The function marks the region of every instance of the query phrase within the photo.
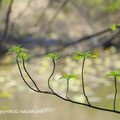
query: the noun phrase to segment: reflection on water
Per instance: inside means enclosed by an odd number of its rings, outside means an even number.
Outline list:
[[[118,120],[120,117],[120,115],[118,114],[95,110],[94,109],[79,105],[77,105],[64,101],[60,99],[55,96],[47,95],[45,94],[35,93],[28,89],[26,85],[23,82],[19,74],[16,64],[14,64],[10,66],[0,66],[0,85],[1,83],[0,92],[0,109],[3,110],[17,110],[15,109],[22,110],[41,110],[47,108],[53,110],[50,112],[46,112],[34,114],[1,114],[0,116],[1,120],[14,120],[12,119],[19,120],[24,120],[28,119],[33,120],[89,120],[102,120],[100,119],[107,120],[105,119],[112,120]],[[114,56],[115,58],[116,56],[117,65],[115,61],[114,63],[113,61],[111,65],[110,59],[111,55],[110,57],[108,56],[103,59],[97,59],[97,58],[94,60],[88,59],[86,64],[85,71],[85,78],[86,92],[88,96],[91,103],[92,104],[101,107],[105,107],[111,109],[112,109],[113,105],[114,90],[114,86],[112,78],[108,79],[104,78],[105,74],[114,69],[115,69],[120,62],[118,55]],[[59,80],[57,79],[65,73],[72,73],[76,75],[78,79],[70,81],[70,86],[69,97],[72,99],[77,100],[75,101],[85,102],[85,98],[82,94],[82,90],[80,80],[81,80],[80,75],[81,60],[79,64],[70,58],[66,58],[65,61],[61,60],[59,60],[60,64],[57,63],[56,73],[52,79],[52,85],[55,91],[62,95],[63,96],[65,96],[66,86],[66,81],[64,80]],[[40,89],[48,89],[47,87],[46,80],[48,77],[52,68],[51,62],[48,59],[44,58],[42,59],[36,59],[30,62],[30,63],[26,65],[33,78],[35,79]],[[120,98],[120,94],[118,91],[117,101],[117,109],[120,110],[120,106],[119,102]],[[25,77],[29,83],[31,83],[25,73],[24,72]],[[120,85],[119,87],[120,80],[118,80],[118,90],[119,92],[120,90]],[[108,60],[109,61],[107,64],[106,60]]]

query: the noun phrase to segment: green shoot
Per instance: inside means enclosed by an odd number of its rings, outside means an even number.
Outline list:
[[[49,53],[48,56],[45,57],[50,57],[52,60],[60,58],[59,57],[59,56],[52,53]]]
[[[116,104],[117,90],[117,80],[115,79],[120,78],[120,70],[116,70],[112,72],[111,71],[109,75],[108,73],[105,77],[112,77],[110,76],[114,77],[114,81],[115,89],[115,93],[113,105],[113,108],[114,112],[116,108]]]
[[[63,76],[58,79],[64,79],[62,78],[69,79],[76,79],[76,76],[69,74],[64,74]]]
[[[21,59],[24,60],[25,60],[29,57],[22,52],[26,51],[28,50],[20,47],[21,45],[18,46],[15,46],[11,49],[8,50],[7,54],[14,53],[16,53],[16,56]]]
[[[69,74],[64,74],[63,76],[58,79],[63,79],[64,77],[67,81],[67,87],[66,94],[66,98],[69,99],[68,95],[69,87],[69,80],[72,79],[76,79],[76,76]]]
[[[20,53],[19,57],[21,60],[25,60],[28,59],[28,55],[23,54],[25,53]]]
[[[114,76],[112,77],[120,78],[120,71],[118,70],[116,70],[112,72],[111,71],[109,75],[108,73],[105,77],[109,77]]]
[[[114,24],[109,27],[112,31],[113,31],[117,30],[117,26],[119,26],[120,24]]]
[[[12,53],[16,52],[14,53],[18,54],[21,52],[26,51],[27,51],[27,49],[21,48],[20,47],[21,45],[17,46],[15,46],[11,49],[8,50],[7,54]]]
[[[93,57],[97,57],[94,55],[88,54],[91,52],[89,51],[85,53],[77,52],[75,52],[79,55],[74,59],[78,60],[82,58]]]

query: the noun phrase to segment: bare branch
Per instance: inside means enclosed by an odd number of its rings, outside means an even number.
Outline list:
[[[11,0],[9,5],[8,10],[6,15],[5,26],[3,34],[0,40],[1,41],[5,39],[6,39],[8,32],[10,20],[10,16],[12,11],[12,7],[14,0]]]
[[[88,98],[86,94],[84,84],[85,86],[84,81],[84,70],[85,58],[83,59],[82,68],[82,74],[81,72],[82,78],[82,85],[83,93],[85,97],[88,104],[91,105]]]
[[[29,85],[24,78],[24,77],[21,70],[18,60],[18,56],[16,59],[16,63],[17,63],[20,74],[23,80],[30,89],[36,92],[40,92],[37,90],[36,90]]]
[[[54,93],[54,91],[51,87],[50,84],[50,80],[53,75],[55,71],[55,65],[56,67],[55,63],[55,60],[54,59],[52,60],[53,64],[53,69],[51,74],[49,78],[48,79],[48,86],[50,90]]]
[[[40,90],[33,79],[28,72],[25,66],[25,61],[23,59],[23,67],[28,76],[35,86],[36,87],[39,92]]]
[[[69,79],[67,79],[67,87],[66,94],[66,98],[69,99],[68,95],[69,87]]]
[[[117,91],[117,81],[115,76],[114,80],[115,86],[115,93],[113,106],[113,110],[115,110],[116,104]]]
[[[1,11],[2,1],[4,0],[0,0],[0,9]]]
[[[53,16],[48,22],[49,23],[46,23],[44,27],[44,24],[41,28],[41,30],[44,30],[42,29],[47,28],[46,32],[49,32],[49,30],[48,30],[51,25],[57,17],[62,9],[65,7],[70,0],[64,0],[62,3],[62,5],[61,3],[59,7]]]

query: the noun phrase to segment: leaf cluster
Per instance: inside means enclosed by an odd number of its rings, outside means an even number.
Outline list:
[[[105,77],[109,77],[114,76],[112,77],[120,78],[120,70],[116,70],[112,72],[111,71],[109,75],[108,73]]]
[[[69,80],[70,79],[76,79],[76,76],[75,76],[71,74],[64,74],[63,76],[58,79],[63,79],[64,78]]]
[[[78,60],[82,58],[93,57],[97,57],[95,55],[89,54],[91,52],[89,51],[85,53],[77,52],[75,52],[79,55],[78,56],[77,55],[75,59]]]
[[[7,54],[12,53],[16,52],[14,53],[18,54],[21,52],[26,51],[28,50],[20,47],[21,45],[17,46],[15,46],[11,49],[8,50]]]
[[[24,55],[26,54],[22,52],[23,53],[20,53],[18,57],[23,60],[24,60],[28,59],[28,55]]]
[[[117,26],[120,26],[120,24],[114,24],[109,27],[112,31],[113,31],[117,30]]]
[[[48,56],[45,57],[50,57],[52,60],[60,58],[59,57],[59,56],[52,53],[49,53]]]
[[[20,47],[22,46],[20,44],[19,46],[15,46],[11,49],[8,50],[7,54],[14,53],[16,53],[16,56],[22,60],[26,60],[28,57],[28,55],[24,55],[26,54],[24,52],[28,50]]]

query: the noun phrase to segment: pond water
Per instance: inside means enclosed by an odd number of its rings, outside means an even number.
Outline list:
[[[80,105],[78,105],[64,101],[55,96],[37,93],[33,92],[25,85],[20,76],[16,64],[13,63],[12,65],[0,65],[0,85],[1,83],[0,90],[0,110],[20,110],[30,112],[30,110],[39,111],[39,113],[8,113],[0,114],[0,120],[28,120],[26,119],[35,120],[107,120],[105,119],[112,120],[116,120],[120,119],[120,114],[118,114],[97,110]],[[94,60],[88,59],[85,65],[85,85],[86,93],[88,96],[91,104],[101,107],[110,108],[108,109],[113,109],[114,87],[114,82],[112,78],[105,78],[104,76],[114,69],[119,67],[120,63],[120,59],[119,54],[110,55],[104,56],[104,60],[102,57],[96,58]],[[86,102],[84,96],[82,95],[81,80],[80,76],[81,72],[81,61],[75,62],[72,58],[67,57],[64,61],[60,59],[56,64],[57,64],[55,75],[53,76],[51,84],[53,88],[56,92],[62,96],[65,96],[66,86],[66,81],[57,79],[65,73],[72,73],[77,76],[77,80],[71,80],[70,83],[69,97],[74,100],[82,102]],[[43,90],[48,90],[47,85],[47,79],[52,70],[52,66],[51,61],[47,58],[42,58],[40,59],[35,59],[26,64],[26,66],[31,75],[35,80],[39,87]],[[120,101],[119,103],[120,97],[120,79],[117,80],[118,86],[118,92],[116,108],[118,110],[120,110]],[[10,56],[1,61],[12,61]],[[26,74],[24,73],[26,80],[32,85]]]

